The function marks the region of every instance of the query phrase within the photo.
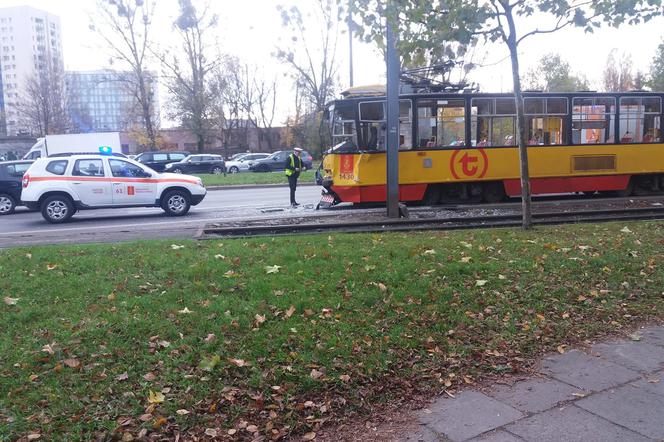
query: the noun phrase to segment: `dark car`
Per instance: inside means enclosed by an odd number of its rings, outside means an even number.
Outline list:
[[[163,172],[167,164],[181,161],[191,154],[185,151],[180,151],[176,152],[172,151],[158,151],[156,152],[144,152],[135,157],[135,160],[145,165],[158,172]]]
[[[285,163],[290,154],[294,151],[290,150],[287,150],[285,151],[278,151],[266,158],[254,161],[250,168],[251,171],[259,172],[280,171],[284,170]],[[307,151],[302,151],[301,157],[304,169],[311,169],[313,158]]]
[[[203,154],[197,154],[195,155],[189,155],[181,161],[172,163],[166,165],[164,171],[168,172],[190,174],[218,174],[225,173],[225,163],[221,155]]]
[[[0,215],[4,215],[13,213],[16,206],[21,204],[21,200],[22,180],[24,174],[34,161],[7,161],[5,162],[0,162]]]

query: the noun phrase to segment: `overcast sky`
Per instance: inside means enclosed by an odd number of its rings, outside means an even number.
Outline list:
[[[614,48],[631,55],[635,68],[647,72],[654,53],[664,34],[664,17],[647,24],[617,29],[604,28],[591,35],[577,29],[567,29],[554,34],[536,36],[524,41],[520,48],[522,74],[534,66],[543,54],[557,52],[572,65],[573,70],[585,75],[595,89],[601,88],[601,78],[608,53]],[[277,4],[298,5],[304,10],[311,4],[311,0],[214,0],[209,3],[219,15],[220,21],[216,34],[223,51],[238,56],[245,61],[260,66],[268,76],[284,77],[288,71],[275,60],[272,54],[284,35]],[[99,69],[109,67],[109,57],[89,28],[90,14],[94,17],[96,0],[0,0],[1,6],[30,5],[57,14],[62,23],[65,65],[68,70]],[[511,70],[506,50],[499,44],[486,49],[487,55],[478,59],[490,65],[473,72],[471,79],[481,84],[482,91],[495,92],[511,90]],[[370,46],[356,42],[354,48],[355,84],[384,83],[384,64],[379,54]],[[177,0],[158,0],[154,34],[162,46],[172,46],[172,22],[177,10]],[[346,34],[339,38],[340,79],[343,86],[348,85],[348,42]],[[291,108],[292,94],[285,83],[279,94],[279,115],[282,120]],[[538,24],[535,19],[520,24],[523,32]],[[168,102],[162,87],[160,101],[163,108]]]

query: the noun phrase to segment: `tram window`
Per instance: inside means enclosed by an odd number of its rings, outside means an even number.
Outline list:
[[[661,99],[658,97],[622,97],[620,100],[620,121],[619,129],[621,136],[620,143],[648,143],[659,142],[661,137],[660,123],[661,107]]]
[[[332,128],[333,144],[337,144],[343,142],[349,142],[353,147],[357,147],[355,129],[355,122],[356,108],[348,106],[347,107],[335,106],[330,108],[332,119]]]
[[[359,104],[360,116],[360,120],[363,121],[380,122],[385,120],[385,101],[377,101],[375,102],[363,102]]]
[[[512,98],[495,98],[495,115],[516,115],[516,101]]]
[[[572,128],[573,144],[599,144],[614,143],[613,133],[615,122],[615,98],[611,97],[575,97],[573,100]]]
[[[465,146],[465,101],[458,99],[427,99],[417,101],[418,129],[418,146],[422,148],[427,148],[449,146]]]
[[[387,145],[386,120],[386,108],[385,101],[374,101],[372,102],[363,102],[359,104],[360,120],[360,145],[370,150],[386,150]],[[412,140],[412,113],[410,100],[399,100],[399,150],[410,149],[413,147]]]
[[[515,100],[510,98],[479,98],[471,100],[471,130],[474,140],[473,144],[479,147],[500,146],[512,146],[516,145],[516,111]]]
[[[567,121],[564,117],[567,113],[567,99],[562,97],[546,98],[533,98],[529,97],[524,99],[524,107],[526,118],[527,140],[529,145],[559,145],[567,143],[565,126]]]

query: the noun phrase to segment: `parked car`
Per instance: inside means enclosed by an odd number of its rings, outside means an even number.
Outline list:
[[[225,163],[221,155],[201,154],[194,155],[190,155],[178,162],[167,164],[165,167],[165,172],[197,174],[220,174],[225,173]]]
[[[33,161],[8,161],[6,162],[0,162],[0,215],[5,215],[13,213],[16,207],[21,204],[21,185],[24,173],[28,170]]]
[[[226,162],[226,168],[229,173],[236,173],[248,171],[251,165],[256,161],[262,159],[266,158],[271,155],[267,153],[247,153],[249,154],[244,154],[234,160]]]
[[[279,171],[283,171],[286,160],[293,151],[291,150],[287,150],[283,151],[278,151],[261,160],[256,160],[250,167],[250,171],[260,172]],[[313,158],[307,151],[302,151],[301,157],[304,169],[311,169]]]
[[[145,152],[136,156],[135,160],[145,165],[158,172],[162,172],[165,170],[165,166],[170,163],[179,162],[185,159],[191,153],[184,151],[180,151],[176,152],[172,151],[158,151],[156,152]]]
[[[204,198],[207,192],[199,177],[156,172],[137,162],[115,154],[102,155],[96,154],[63,155],[57,157],[41,158],[34,162],[23,176],[21,200],[29,209],[40,210],[45,220],[51,223],[62,223],[67,221],[79,210],[87,209],[141,207],[161,207],[168,216],[182,216],[188,213],[190,207],[199,204]]]
[[[244,152],[236,153],[227,158],[227,161],[233,161],[238,159],[241,157],[250,153],[251,152],[248,151]]]

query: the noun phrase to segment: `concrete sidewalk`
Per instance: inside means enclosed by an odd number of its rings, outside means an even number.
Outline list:
[[[537,376],[510,385],[496,385],[483,392],[466,390],[453,397],[440,398],[418,414],[420,426],[417,431],[402,438],[402,442],[463,441],[503,442],[524,441],[664,441],[664,327],[647,327],[633,334],[631,340],[616,340],[595,345],[586,352],[574,350],[544,358]]]

